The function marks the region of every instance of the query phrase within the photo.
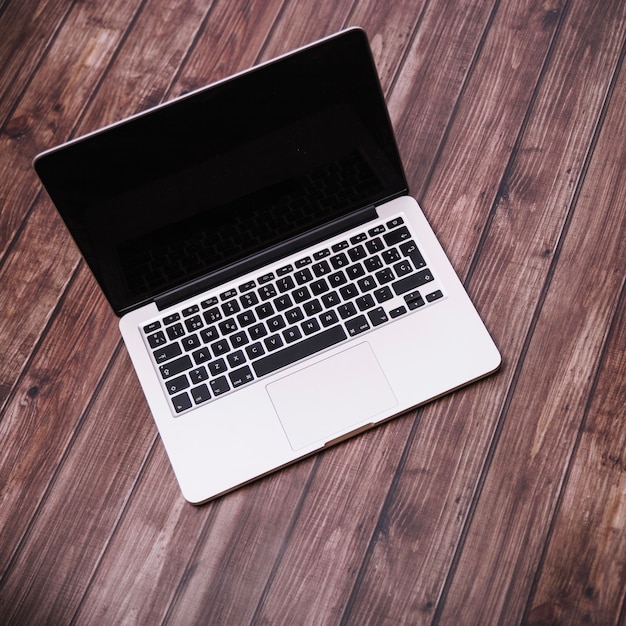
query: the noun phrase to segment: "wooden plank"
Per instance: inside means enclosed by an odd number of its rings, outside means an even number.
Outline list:
[[[35,616],[39,606],[54,605],[54,595],[58,587],[46,587],[45,582],[50,575],[58,576],[59,585],[85,591],[89,582],[89,576],[85,576],[86,571],[95,569],[99,557],[110,538],[112,526],[99,522],[95,523],[90,514],[86,519],[79,495],[84,492],[101,492],[103,479],[97,472],[85,471],[84,465],[89,464],[92,457],[91,439],[79,430],[77,439],[73,440],[62,461],[59,472],[33,525],[32,533],[46,537],[50,526],[56,537],[55,548],[41,552],[41,546],[31,541],[21,548],[18,558],[13,563],[9,578],[18,581],[28,578],[29,584],[21,593],[18,587],[11,589],[15,602],[19,604],[19,618],[28,621],[28,606]],[[66,506],[75,507],[76,515],[82,524],[85,537],[89,537],[89,545],[85,546],[80,569],[65,568],[63,549],[75,542],[73,526],[66,535],[56,526],[61,504],[68,496],[68,487],[76,473],[84,477],[80,492]],[[131,406],[136,406],[135,398],[141,398],[142,411],[138,411],[147,421],[154,437],[154,428],[136,384],[122,386],[110,381],[132,376],[128,359],[114,362],[106,378],[101,382],[103,398],[115,394],[121,406],[126,402]],[[162,450],[157,457],[160,461],[155,483],[147,495],[151,500],[155,500],[155,494],[164,495],[164,484],[167,477],[171,495],[170,500],[158,498],[159,505],[184,511],[183,518],[192,514],[193,509],[184,503]],[[119,453],[123,457],[128,447],[139,448],[139,458],[146,455],[142,444],[137,444],[137,437],[144,437],[143,431],[137,434],[131,420],[128,424],[113,420],[116,428],[103,435],[99,443],[106,449],[119,447],[121,439],[123,448]],[[118,63],[122,74],[129,65],[124,59],[125,49],[137,49],[131,33],[101,88],[103,90],[117,86],[121,79],[117,71]],[[121,483],[118,490],[111,485],[101,506],[119,514],[128,496],[128,486]],[[98,422],[103,419],[111,420],[111,412],[105,401],[99,402],[88,410],[84,423]],[[150,11],[149,5],[146,19],[139,18],[136,22],[137,38],[152,36],[154,25],[149,18],[157,11]],[[223,5],[220,15],[233,19],[233,14],[241,15],[241,8],[231,2]],[[112,349],[120,339],[117,329],[113,327],[112,332],[102,338],[103,345]],[[210,49],[199,48],[205,57],[204,70],[212,62],[216,63],[224,61],[214,56],[207,57]],[[59,617],[69,615],[78,605],[70,603],[66,606],[58,607]],[[141,597],[149,599],[144,608],[151,613],[160,604],[148,595]],[[190,29],[198,27],[203,22],[192,16],[186,22]],[[182,562],[186,563],[189,553],[182,550],[178,553]],[[114,568],[114,583],[119,584],[121,571]],[[74,294],[69,294],[64,303],[68,306],[73,306]],[[179,23],[171,21],[178,33],[186,33]],[[87,308],[80,307],[86,319],[93,313]],[[173,534],[171,538],[178,550],[180,538]],[[100,603],[99,586],[94,586],[95,597]],[[253,49],[252,42],[254,38],[250,35],[247,39],[249,50]],[[188,41],[194,40],[195,36],[187,31],[185,36]],[[89,395],[91,387],[88,379],[85,385],[85,392]],[[201,81],[187,73],[187,81]],[[152,589],[152,578],[146,578],[145,582]],[[115,557],[116,566],[122,555],[117,553]],[[164,46],[172,40],[164,35]],[[162,551],[154,553],[152,557],[162,557]],[[136,468],[135,480],[141,472],[141,468]],[[109,313],[106,305],[101,303],[101,309]],[[159,599],[168,598],[160,590]],[[119,409],[112,415],[125,415]],[[117,521],[109,516],[106,520],[110,523]],[[193,543],[185,542],[189,549],[193,549]],[[125,547],[123,557],[128,558],[128,551]],[[170,565],[175,565],[177,561],[169,559]],[[75,401],[78,406],[82,399],[77,397]],[[21,511],[21,519],[27,519],[26,515]],[[97,368],[92,368],[94,373],[102,371]],[[193,519],[203,520],[203,516],[197,516]],[[123,572],[134,571],[132,566]],[[85,119],[92,119],[89,111]],[[97,360],[106,363],[106,357]],[[126,105],[113,105],[118,109]],[[267,13],[268,7],[266,3],[263,8]],[[50,466],[45,463],[43,471]],[[126,593],[126,587],[119,592]],[[153,563],[147,558],[148,565]],[[88,601],[84,605],[89,609]]]
[[[69,291],[46,334],[40,339],[44,320],[50,317],[56,302],[78,262],[77,252],[59,218],[47,200],[35,207],[2,272],[2,279],[8,282],[13,299],[3,329],[12,359],[3,362],[2,380],[7,380],[7,398],[9,385],[17,384],[0,426],[6,434],[2,453],[7,474],[6,515],[10,512],[9,501],[18,509],[21,527],[31,518],[52,476],[52,470],[63,457],[81,417],[113,352],[120,343],[117,321],[86,267],[82,266],[76,278],[83,291]],[[160,10],[154,12],[149,2],[143,8],[146,16],[141,28],[126,40],[125,45],[134,53],[141,49],[141,62],[158,69],[160,62],[171,62],[174,57],[183,58],[187,41],[193,40],[206,4],[199,0],[195,12],[187,1],[172,0],[169,5],[159,2]],[[155,37],[154,33],[163,27],[163,20],[174,15],[188,15],[187,29],[178,24],[175,35]],[[120,77],[132,64],[116,64],[101,85],[100,92],[116,91]],[[21,537],[18,527],[11,526],[15,532],[5,546],[0,562],[0,572],[4,569]],[[23,421],[22,404],[31,405],[31,389],[40,389],[34,410],[37,419]],[[112,116],[120,112],[119,107],[129,107],[129,101],[104,97]],[[67,403],[63,424],[44,426],[59,410],[61,398]],[[95,58],[102,57],[111,43],[106,37],[92,52]],[[41,341],[25,374],[20,379],[20,371],[38,341]],[[150,39],[152,47],[136,46],[136,37]],[[137,388],[130,387],[125,391],[130,405]],[[23,311],[30,311],[29,325],[23,329]],[[56,395],[48,403],[41,400],[56,389]],[[135,97],[140,98],[144,91],[135,83]],[[146,89],[152,89],[156,79],[142,84]],[[63,31],[65,36],[74,39],[72,28]],[[97,333],[90,333],[97,320]],[[106,15],[97,24],[107,23]],[[85,354],[76,354],[77,345]],[[59,50],[65,50],[65,46],[57,42]],[[77,390],[75,380],[82,380]],[[41,280],[31,280],[35,274]],[[84,343],[89,338],[93,344]]]
[[[0,5],[0,29],[2,33],[2,46],[0,46],[0,106],[0,128],[4,124],[11,111],[27,86],[42,56],[56,33],[57,24],[61,24],[71,7],[68,3],[43,2],[39,0],[14,0]]]
[[[572,463],[537,585],[524,621],[535,625],[564,623],[623,624],[624,594],[626,587],[626,462],[624,458],[626,447],[626,432],[624,428],[626,391],[626,292],[623,288],[590,406],[581,425],[582,430]]]
[[[69,138],[85,106],[108,64],[141,0],[129,2],[114,0],[105,7],[96,0],[87,0],[74,6],[44,57],[28,89],[0,133],[0,174],[3,209],[0,215],[0,260],[4,257],[20,226],[31,207],[40,188],[31,165],[32,159],[37,153]]]
[[[6,624],[69,624],[89,580],[89,573],[101,556],[103,545],[97,538],[110,535],[120,513],[124,495],[128,494],[145,459],[156,439],[152,421],[145,413],[143,398],[137,381],[128,378],[126,367],[113,367],[113,375],[105,378],[92,408],[76,427],[76,434],[54,480],[54,486],[48,493],[39,511],[36,521],[28,530],[23,544],[5,577],[0,596],[0,612]],[[35,427],[21,429],[21,435],[26,443],[18,450],[14,444],[12,450],[19,453],[21,462],[9,482],[14,486],[18,483],[16,472],[38,465],[35,454],[43,455],[42,444],[37,445],[39,438],[44,443],[56,443],[57,437],[51,431],[54,427],[65,436],[72,435],[72,429],[54,423],[50,418],[56,415],[54,409],[43,410],[29,422]],[[48,463],[43,462],[39,478],[29,477],[34,488],[32,497],[36,497],[39,484],[45,484]],[[15,526],[22,523],[22,518],[17,517],[4,526],[5,538],[18,536]],[[22,508],[10,501],[13,514],[26,513],[31,503],[29,493]],[[85,355],[90,353],[89,341],[98,341],[90,333],[79,347]],[[115,363],[129,360],[119,344]],[[115,416],[125,416],[127,424],[122,428]],[[64,387],[70,392],[69,375],[64,375]],[[133,393],[119,394],[121,388],[128,389]],[[90,362],[82,364],[84,368],[93,367]],[[62,397],[69,404],[72,398]],[[72,374],[80,377],[80,370]],[[160,525],[157,532],[164,532]],[[118,506],[110,506],[114,500]]]
[[[626,189],[622,174],[626,117],[623,112],[626,82],[621,80],[611,98],[611,105],[589,167],[583,179],[564,230],[554,242],[557,251],[536,325],[531,331],[511,401],[503,416],[502,429],[485,480],[440,616],[442,624],[461,614],[471,623],[501,623],[505,618],[515,623],[522,617],[535,573],[589,397],[593,390],[592,383],[626,269],[624,247],[626,224],[623,211]],[[609,78],[617,63],[626,30],[626,12],[623,3],[593,7],[584,21],[574,6],[567,22],[576,25],[562,41],[576,55],[556,54],[578,69],[574,77],[587,92],[596,73]],[[512,176],[520,192],[537,206],[538,199],[523,167]],[[566,133],[552,139],[552,151],[560,153]],[[509,205],[501,217],[520,212]],[[541,254],[540,248],[527,265],[529,269]],[[591,90],[599,101],[605,89]],[[541,160],[542,169],[551,161]],[[561,108],[558,115],[571,109]],[[543,120],[544,129],[551,125]]]
[[[593,128],[609,78],[604,68],[615,64],[614,43],[609,41],[593,57],[586,54],[586,47],[571,39],[563,41],[545,77],[517,157],[516,174],[509,175],[509,203],[496,202],[497,216],[490,227],[469,287],[506,360],[501,374],[423,410],[420,428],[410,450],[406,466],[390,496],[390,504],[379,521],[370,556],[364,564],[353,595],[354,608],[347,613],[346,622],[366,621],[370,615],[381,621],[423,623],[432,619],[454,555],[454,546],[462,535],[464,521],[471,510],[472,499],[498,418],[515,375],[515,364],[523,354],[524,333],[531,325],[537,290],[551,270],[547,240],[555,245],[573,195],[570,181],[580,175]],[[448,142],[455,150],[445,149],[424,202],[430,206],[447,195],[447,185],[439,169],[450,174],[456,159],[461,170],[465,165],[463,159],[484,144],[483,124],[504,130],[515,127],[513,120],[501,121],[507,110],[498,108],[498,94],[491,89],[505,78],[491,72],[486,57],[486,67],[476,66],[473,85],[468,86]],[[485,162],[474,165],[481,177],[460,181],[448,179],[462,197],[470,192],[478,205],[485,182],[502,177],[509,152],[500,138],[500,154],[491,154],[488,160],[493,170],[499,161],[504,169],[487,174]],[[449,250],[468,272],[469,261],[461,251],[462,245],[472,249],[460,235],[462,222],[472,223],[471,215],[465,217],[460,202],[450,220],[459,222],[448,229]],[[573,14],[572,25],[590,23],[590,32],[606,19],[592,12],[588,15]],[[504,88],[529,99],[527,77]],[[490,91],[491,115],[486,117],[484,107],[475,113],[476,103]],[[542,203],[530,182],[537,179],[538,189],[550,189],[550,204]],[[526,53],[527,65],[541,64],[542,51]],[[620,33],[620,8],[613,5],[615,33]],[[579,75],[568,73],[559,63],[571,64],[575,58]],[[508,49],[520,55],[518,42],[509,42]],[[468,144],[462,154],[458,150],[462,135]],[[533,13],[520,21],[530,23],[537,18]],[[447,621],[455,622],[455,613],[445,613]],[[500,26],[497,18],[493,27],[497,37]],[[484,554],[474,553],[475,562],[480,562]],[[464,127],[461,121],[473,120],[475,124]],[[506,61],[497,60],[505,73]],[[525,279],[522,284],[516,278],[523,272]],[[469,586],[474,577],[463,578]],[[513,136],[508,149],[516,143]]]

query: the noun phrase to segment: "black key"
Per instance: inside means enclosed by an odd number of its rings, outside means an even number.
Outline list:
[[[189,387],[189,382],[186,376],[182,374],[182,376],[168,380],[166,387],[170,396],[181,391]]]
[[[270,351],[276,350],[284,345],[281,337],[277,334],[271,336],[266,338],[264,341],[266,348]]]
[[[221,301],[224,301],[233,298],[237,296],[237,292],[236,289],[230,289],[225,292],[223,292],[220,296]]]
[[[245,311],[237,316],[237,320],[240,326],[241,327],[245,327],[255,322],[256,322],[256,317],[252,311]]]
[[[316,319],[313,318],[305,321],[300,325],[305,335],[309,335],[320,330],[320,326]]]
[[[376,278],[381,285],[385,284],[394,280],[396,277],[393,272],[390,268],[385,268],[379,271],[375,274]]]
[[[263,319],[270,316],[274,314],[274,310],[271,303],[267,302],[258,306],[257,306],[255,310],[259,319]]]
[[[356,314],[357,312],[356,308],[352,302],[350,302],[340,306],[337,308],[339,314],[342,319],[346,319]]]
[[[388,321],[388,318],[386,313],[382,307],[379,307],[375,309],[368,312],[368,316],[373,326],[377,326]]]
[[[283,311],[292,306],[293,306],[293,303],[289,295],[290,294],[285,294],[278,297],[273,300],[274,305],[277,311]]]
[[[158,349],[153,352],[155,360],[159,363],[163,363],[183,353],[178,343],[173,343]]]
[[[276,282],[277,287],[280,292],[283,293],[292,289],[295,285],[293,278],[290,276],[285,276],[278,279]]]
[[[258,358],[264,354],[265,354],[265,351],[261,343],[262,342],[257,342],[245,348],[249,358],[252,359]]]
[[[240,293],[242,293],[250,290],[254,288],[256,285],[255,281],[251,280],[241,285],[239,288]]]
[[[159,370],[163,379],[167,379],[180,373],[192,368],[193,366],[190,356],[186,355],[166,364],[160,366]]]
[[[288,343],[292,343],[302,337],[302,333],[298,327],[290,327],[283,331],[283,336],[287,344]]]
[[[329,264],[328,261],[324,260],[314,265],[312,269],[317,277],[321,277],[331,272],[331,268]]]
[[[383,250],[385,246],[381,238],[377,237],[365,243],[365,245],[370,254],[374,254]]]
[[[213,379],[210,383],[210,385],[214,395],[217,396],[222,394],[230,390],[230,387],[226,378],[226,376],[220,376],[219,378]]]
[[[348,254],[351,260],[354,262],[364,258],[367,254],[364,247],[362,245],[358,245],[348,251]]]
[[[425,261],[418,248],[414,241],[408,241],[400,245],[400,249],[404,256],[408,256],[411,260],[416,268],[419,269],[426,266]]]
[[[154,349],[167,343],[167,340],[164,333],[162,331],[158,331],[152,335],[148,336],[148,342],[151,348]]]
[[[194,305],[187,308],[183,309],[182,313],[184,317],[188,317],[193,314],[198,313],[199,309],[198,305]]]
[[[263,376],[334,345],[346,339],[346,334],[341,326],[335,326],[310,337],[272,354],[265,356],[251,364],[257,376]]]
[[[274,274],[270,272],[263,275],[258,278],[258,283],[260,284],[264,284],[274,279]]]
[[[382,233],[385,232],[385,226],[383,225],[379,225],[369,230],[368,233],[371,237],[373,237]]]
[[[434,280],[432,274],[427,268],[399,280],[392,285],[394,291],[396,295],[400,295],[424,285]]]
[[[181,323],[177,323],[167,328],[167,333],[170,340],[174,340],[185,335],[185,331]]]
[[[153,332],[157,330],[161,327],[161,323],[160,321],[156,321],[146,325],[143,329],[145,334],[148,334]]]
[[[312,280],[313,276],[309,268],[305,268],[295,272],[294,276],[297,283],[301,285]]]
[[[381,259],[376,255],[365,260],[364,265],[368,272],[373,272],[379,269],[383,266]]]
[[[242,350],[237,351],[232,353],[227,356],[227,360],[231,368],[237,367],[245,363],[245,356]]]
[[[218,357],[229,352],[230,351],[230,347],[226,338],[218,341],[211,344],[211,349],[215,357]]]
[[[324,249],[317,252],[313,255],[314,260],[319,260],[324,258],[328,256],[330,256],[330,250],[326,249]]]
[[[172,398],[172,402],[174,409],[176,413],[180,413],[192,407],[192,404],[187,393],[183,393]]]
[[[425,302],[422,297],[418,290],[407,294],[404,296],[407,306],[409,310],[413,310],[422,306],[424,306]]]
[[[394,265],[393,267],[398,277],[404,276],[412,272],[413,268],[409,260],[407,259]]]
[[[386,223],[387,228],[392,229],[396,228],[402,224],[404,223],[404,221],[402,217],[398,217],[391,220]]]
[[[311,283],[310,286],[311,291],[314,296],[317,296],[328,291],[329,289],[328,282],[322,278],[318,280]]]
[[[355,303],[361,312],[362,311],[372,308],[375,304],[373,297],[369,294],[356,298]]]
[[[222,305],[222,310],[226,316],[233,315],[237,313],[241,310],[239,303],[235,300],[229,300]]]
[[[341,253],[334,256],[329,259],[334,269],[339,269],[348,265],[349,263],[348,259],[345,253]]]
[[[233,348],[236,349],[248,344],[249,340],[245,332],[239,332],[230,336],[230,341]]]
[[[246,293],[240,297],[241,304],[245,308],[249,308],[255,305],[259,302],[258,296],[254,293]]]
[[[206,368],[203,366],[201,366],[189,372],[189,376],[192,384],[197,384],[209,378]]]
[[[319,300],[311,300],[303,304],[303,310],[307,316],[311,316],[321,312],[322,306]]]
[[[220,331],[223,335],[227,335],[238,330],[237,322],[233,319],[228,319],[218,324]]]
[[[326,308],[330,308],[339,304],[340,304],[341,300],[338,293],[334,291],[329,293],[322,296],[322,302]]]
[[[193,358],[196,364],[199,365],[210,360],[211,356],[209,349],[205,347],[192,353]]]
[[[355,336],[367,330],[369,330],[370,326],[364,314],[346,321],[345,323],[349,336]]]
[[[373,292],[375,298],[378,303],[382,303],[393,298],[393,294],[391,290],[388,286],[386,286]]]
[[[236,388],[246,383],[250,382],[255,379],[249,366],[245,366],[233,371],[228,375],[234,388]]]
[[[339,271],[333,274],[328,277],[328,281],[332,288],[336,288],[346,283],[347,279],[345,275],[342,271]]]
[[[222,373],[223,373],[227,370],[226,361],[222,358],[220,358],[207,365],[212,376],[217,376]]]
[[[266,323],[268,328],[270,332],[276,332],[286,326],[285,319],[280,315],[270,318]]]
[[[201,302],[201,305],[203,309],[205,309],[214,306],[218,303],[218,299],[215,297],[211,297]]]
[[[204,343],[207,343],[211,341],[215,340],[219,337],[219,333],[216,327],[214,326],[204,329],[199,333]]]
[[[339,321],[337,315],[334,311],[330,310],[320,315],[320,320],[323,326],[327,328],[332,325],[337,323]]]
[[[349,300],[359,295],[359,292],[355,284],[349,284],[339,289],[339,291],[344,301],[345,300]]]
[[[427,302],[432,302],[443,297],[443,294],[441,290],[438,290],[426,295],[426,298]]]
[[[309,290],[305,285],[294,290],[292,293],[294,301],[299,304],[311,298],[311,294]]]
[[[370,276],[367,276],[357,281],[357,283],[362,293],[364,293],[371,290],[376,288],[378,286],[374,278]]]
[[[338,252],[348,247],[348,245],[349,245],[347,241],[342,241],[333,245],[331,248],[333,252]]]
[[[305,257],[304,258],[297,260],[294,264],[296,269],[297,268],[301,268],[312,263],[312,259],[309,257]]]
[[[406,313],[407,311],[406,307],[402,306],[400,306],[390,311],[390,316],[393,320],[394,319]]]
[[[388,246],[392,246],[405,240],[411,238],[411,234],[406,226],[403,226],[385,234],[383,237]]]
[[[276,290],[274,285],[266,284],[259,288],[259,294],[262,300],[267,300],[276,296],[277,294]]]
[[[401,258],[399,252],[395,248],[391,248],[393,249],[385,250],[381,255],[383,260],[386,264],[390,264],[396,262]]]
[[[211,398],[211,395],[208,388],[206,384],[202,384],[190,390],[194,401],[197,405],[207,401]]]
[[[207,324],[211,324],[221,319],[222,319],[222,315],[220,311],[217,307],[214,307],[206,311],[205,311],[203,315]]]
[[[365,233],[360,233],[350,238],[350,243],[354,245],[363,241],[368,237]]]
[[[302,311],[299,307],[295,307],[285,313],[285,318],[288,324],[294,324],[304,319],[304,315]]]
[[[365,275],[365,271],[363,267],[359,262],[345,269],[347,275],[351,280],[355,280],[361,276]]]
[[[185,325],[188,331],[189,332],[193,332],[203,327],[204,323],[199,315],[195,315],[185,321]]]
[[[276,271],[277,276],[284,276],[284,275],[292,272],[293,270],[293,266],[289,264],[280,268]],[[270,280],[274,277],[270,274],[268,275],[272,278],[267,279]]]
[[[248,331],[251,338],[253,340],[259,339],[267,335],[268,331],[263,323],[260,323],[255,325],[248,328]]]
[[[163,318],[163,322],[165,325],[169,325],[179,320],[180,318],[180,314],[178,313],[173,313]]]
[[[196,348],[200,346],[201,343],[199,338],[195,333],[194,335],[190,335],[183,338],[181,342],[182,346],[186,352]]]

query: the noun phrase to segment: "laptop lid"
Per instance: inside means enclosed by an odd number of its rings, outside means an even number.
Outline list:
[[[35,159],[35,168],[117,316],[153,301],[166,306],[250,270],[374,216],[373,206],[407,193],[406,180],[366,35],[362,30],[353,28],[46,152]]]

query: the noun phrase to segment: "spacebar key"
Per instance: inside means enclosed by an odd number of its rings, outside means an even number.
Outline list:
[[[257,377],[263,376],[334,345],[347,338],[345,331],[341,326],[335,326],[294,345],[292,345],[283,350],[275,352],[252,363],[254,369]]]

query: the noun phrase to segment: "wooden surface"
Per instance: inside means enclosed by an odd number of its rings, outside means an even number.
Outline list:
[[[466,0],[336,0],[332,2],[279,0],[0,0],[0,624],[536,624],[626,624],[626,83],[626,3],[622,0]],[[181,498],[119,335],[117,322],[31,169],[31,159],[39,151],[350,25],[361,25],[369,33],[410,184],[504,356],[503,368],[496,375],[197,509]]]

